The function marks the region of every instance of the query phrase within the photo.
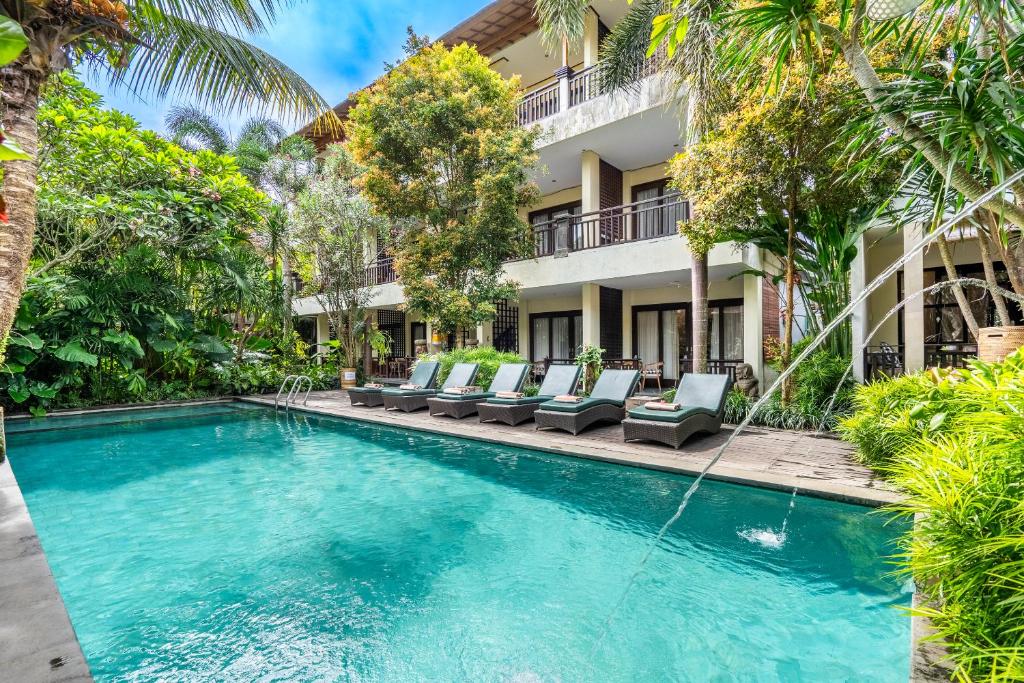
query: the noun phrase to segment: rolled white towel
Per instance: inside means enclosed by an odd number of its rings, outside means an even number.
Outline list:
[[[557,395],[553,400],[557,402],[570,403],[580,403],[583,399],[583,397],[570,395]]]
[[[495,397],[499,398],[508,399],[517,399],[525,397],[525,393],[521,392],[511,391],[499,391],[495,393]]]
[[[415,390],[422,389],[422,385],[410,383],[406,383],[399,386],[400,389],[407,390]]]
[[[651,401],[645,404],[645,407],[651,410],[664,411],[677,411],[681,409],[681,404],[677,403],[669,403],[662,401]]]

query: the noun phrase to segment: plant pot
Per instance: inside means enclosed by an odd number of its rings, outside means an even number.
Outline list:
[[[1023,347],[1024,347],[1024,326],[1000,326],[998,327],[988,327],[979,329],[978,336],[978,356],[980,360],[987,362],[1002,362],[1006,356]]]
[[[339,375],[340,385],[343,390],[357,386],[357,370],[353,367],[339,368]]]

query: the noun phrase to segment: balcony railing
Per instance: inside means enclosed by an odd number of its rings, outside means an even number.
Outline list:
[[[526,126],[546,117],[552,115],[560,110],[560,83],[556,82],[524,95],[518,105],[517,112],[520,125]]]
[[[373,286],[385,284],[397,281],[397,274],[394,267],[394,260],[392,256],[380,256],[377,261],[366,269],[366,286]]]
[[[905,371],[905,357],[904,346],[882,345],[864,348],[863,366],[865,379],[870,381],[902,375]],[[926,344],[924,358],[925,367],[956,368],[966,367],[968,359],[977,358],[977,349],[974,344]]]
[[[569,79],[569,107],[576,106],[586,101],[595,97],[599,94],[599,83],[595,67],[591,66],[571,75]]]
[[[678,193],[609,208],[574,216],[568,215],[533,225],[536,257],[581,250],[672,235],[678,232],[678,223],[689,219],[689,204]]]

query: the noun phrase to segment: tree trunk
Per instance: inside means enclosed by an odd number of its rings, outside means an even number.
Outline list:
[[[949,281],[953,283],[952,290],[972,337],[977,341],[979,325],[960,284],[954,282],[959,278],[945,235],[939,234],[937,241],[940,255]]]
[[[1005,299],[1000,291],[994,268],[988,234],[984,230],[979,228],[977,233],[977,237],[986,281],[989,287],[989,295],[992,297],[1000,324],[1005,326],[1011,324],[1011,320]]]
[[[692,252],[691,280],[692,298],[692,361],[694,373],[706,373],[708,369],[708,258],[706,253]]]
[[[285,345],[290,343],[292,324],[292,298],[290,270],[290,257],[286,240],[282,240],[281,260],[282,278],[282,340]]]
[[[794,312],[795,306],[795,247],[796,231],[794,214],[795,210],[795,194],[791,193],[788,221],[787,240],[787,253],[785,267],[786,305],[785,310],[781,365],[784,371],[789,366],[792,360]],[[781,400],[784,405],[790,402],[793,392],[792,374],[783,383],[781,394]]]
[[[373,323],[372,313],[367,313],[364,323],[363,360],[363,368],[365,377],[368,378],[372,375],[372,350],[370,346],[369,341]]]
[[[6,348],[6,343],[25,285],[25,278],[32,249],[36,217],[36,198],[38,134],[36,117],[40,90],[45,75],[35,71],[26,70],[20,61],[0,69],[0,85],[5,108],[3,119],[6,136],[16,142],[33,159],[25,161],[11,161],[4,164],[3,194],[9,216],[9,224],[0,223],[0,341],[0,355]]]

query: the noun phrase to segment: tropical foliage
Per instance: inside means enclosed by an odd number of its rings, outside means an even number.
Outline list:
[[[860,387],[855,394],[856,414],[842,423],[843,435],[857,445],[861,458],[884,473],[907,497],[892,509],[917,520],[913,531],[902,540],[904,570],[913,576],[924,600],[917,612],[929,617],[951,652],[957,680],[1021,680],[1024,676],[1024,518],[1024,441],[1020,438],[1024,425],[1024,352],[1018,351],[1001,363],[973,362],[968,369],[922,373]]]
[[[366,307],[375,294],[375,288],[367,285],[366,272],[388,232],[386,222],[374,213],[354,184],[361,170],[354,162],[344,145],[331,145],[321,167],[312,177],[306,189],[298,196],[294,216],[294,236],[299,252],[304,256],[307,287],[306,294],[314,297],[326,312],[337,332],[336,359],[340,367],[356,367],[365,343],[374,339],[373,328],[368,323]]]
[[[281,3],[264,0],[255,5],[247,0],[202,0],[198,2],[159,0],[131,3],[85,0],[3,0],[0,10],[29,37],[26,52],[0,70],[5,106],[3,120],[5,133],[28,154],[24,159],[6,162],[3,192],[11,221],[0,225],[0,242],[5,256],[0,265],[0,339],[5,339],[15,317],[33,247],[36,217],[38,129],[36,120],[41,89],[50,76],[82,62],[133,92],[162,96],[172,93],[184,94],[203,105],[217,105],[223,110],[259,110],[267,108],[284,115],[309,120],[328,109],[326,102],[299,76],[275,58],[237,37],[240,33],[262,34]]]
[[[233,159],[203,150],[191,153],[139,126],[130,116],[102,109],[98,96],[65,74],[49,85],[39,113],[40,145],[39,225],[29,280],[10,339],[10,351],[0,382],[6,404],[42,410],[48,407],[190,396],[221,391],[216,363],[229,364],[238,379],[257,356],[245,351],[272,351],[270,342],[261,335],[281,316],[264,254],[249,239],[262,225],[270,201],[241,175]],[[290,339],[284,356],[302,362]]]
[[[485,388],[489,386],[500,366],[507,363],[526,363],[517,353],[507,352],[501,352],[490,346],[483,347],[454,349],[443,353],[422,355],[420,359],[439,361],[440,365],[437,383],[439,387],[445,381],[453,366],[457,363],[478,363],[479,367],[474,383]]]
[[[450,49],[441,44],[426,45],[411,37],[406,60],[388,71],[375,85],[362,91],[350,115],[349,138],[354,157],[368,169],[360,182],[376,210],[404,227],[395,246],[396,266],[409,307],[421,312],[439,330],[451,331],[495,318],[495,301],[516,296],[517,286],[502,275],[502,263],[511,258],[528,256],[532,245],[529,227],[517,212],[532,201],[537,189],[528,180],[528,170],[535,158],[533,147],[537,133],[517,125],[518,81],[503,79],[474,48],[464,44]]]

